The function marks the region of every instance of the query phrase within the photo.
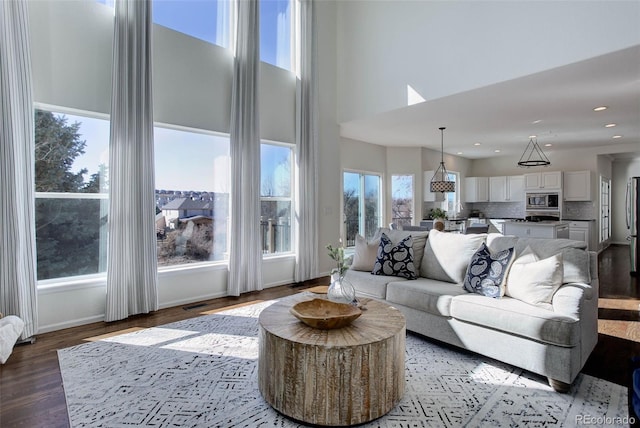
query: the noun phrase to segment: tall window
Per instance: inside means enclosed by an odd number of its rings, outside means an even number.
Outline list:
[[[392,207],[392,222],[398,226],[409,225],[412,224],[414,209],[414,192],[413,175],[391,175]]]
[[[460,186],[459,173],[457,172],[448,171],[448,176],[450,180],[455,182],[455,192],[444,193],[445,200],[443,202],[443,209],[447,212],[448,216],[452,217],[456,214],[462,211],[462,207],[460,201]]]
[[[156,229],[159,267],[189,263],[223,260],[227,258],[227,238],[229,207],[230,157],[230,146],[228,137],[196,130],[155,127],[154,132],[156,196]]]
[[[368,239],[372,238],[377,230],[381,225],[382,220],[381,187],[381,179],[380,175],[354,172],[344,172],[343,177],[343,210],[345,245],[349,247],[355,245],[355,238],[358,233]]]
[[[108,207],[108,156],[109,124],[107,120],[43,110],[35,110],[35,206],[37,273],[38,280],[45,280],[106,272],[107,225]]]
[[[228,48],[230,47],[230,15],[231,0],[153,0],[152,11],[154,23],[213,44]],[[114,0],[95,0],[110,7],[114,7]]]
[[[291,252],[292,216],[293,149],[290,145],[267,143],[261,143],[261,214],[262,246],[264,254],[269,254]]]
[[[260,52],[261,60],[268,63],[287,70],[291,70],[292,66],[292,38],[291,34],[292,22],[291,6],[292,0],[260,0]]]

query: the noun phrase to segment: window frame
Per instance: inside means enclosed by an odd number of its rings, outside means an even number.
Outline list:
[[[260,205],[263,201],[268,202],[290,202],[290,235],[289,237],[290,247],[289,251],[273,252],[273,253],[263,251],[262,260],[294,255],[296,251],[295,244],[297,236],[297,227],[294,218],[296,204],[297,192],[296,182],[295,178],[297,173],[296,165],[297,151],[295,144],[261,138],[259,143],[262,150],[262,144],[286,148],[290,150],[290,172],[289,176],[290,184],[290,197],[276,196],[263,196],[260,189]],[[262,188],[262,183],[260,183],[260,188]]]
[[[364,196],[366,190],[365,185],[365,176],[371,176],[378,177],[378,211],[377,215],[378,221],[377,228],[383,227],[385,207],[385,192],[384,185],[385,175],[380,172],[343,168],[341,176],[341,187],[340,210],[341,218],[340,235],[345,248],[354,248],[355,244],[349,245],[347,238],[346,213],[345,215],[344,196],[345,186],[344,177],[345,173],[359,174],[359,188],[360,194],[358,202],[359,208],[358,229],[357,233],[366,238],[366,212],[365,207],[366,202]]]
[[[411,177],[411,215],[410,220],[408,225],[413,225],[416,218],[416,175],[412,173],[398,172],[390,174],[389,187],[390,191],[391,213],[391,223],[395,224],[396,226],[400,226],[396,221],[401,218],[396,218],[393,213],[394,199],[394,190],[393,186],[394,182],[394,177]]]
[[[460,196],[461,182],[461,173],[456,171],[447,171],[449,178],[455,182],[455,192],[449,192],[445,194],[444,199],[441,203],[441,208],[447,212],[447,216],[450,217],[452,212],[454,218],[458,216],[462,211],[462,205]],[[449,202],[446,197],[451,193],[454,193],[452,202],[453,206],[453,210],[449,208]]]

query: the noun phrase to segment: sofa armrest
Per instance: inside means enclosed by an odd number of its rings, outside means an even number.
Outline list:
[[[564,284],[557,290],[552,299],[552,303],[553,311],[559,314],[571,317],[575,319],[580,319],[581,315],[581,306],[591,288],[590,285],[581,283],[567,283],[569,284]]]

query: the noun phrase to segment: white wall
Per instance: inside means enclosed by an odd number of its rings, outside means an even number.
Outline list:
[[[96,2],[58,0],[29,2],[34,89],[34,100],[38,103],[106,114],[110,113],[113,10]],[[228,133],[230,114],[233,58],[230,51],[169,29],[154,25],[154,119],[159,122]],[[335,3],[318,4],[319,22],[333,23],[321,26],[319,38],[321,94],[320,105],[320,160],[321,164],[319,242],[321,272],[329,272],[330,266],[324,251],[324,240],[338,234],[339,192],[339,161],[338,128],[335,115],[336,23]],[[38,297],[40,333],[104,319],[105,278],[93,279],[39,287]],[[295,139],[295,74],[263,63],[260,78],[261,138],[293,143]],[[227,265],[162,269],[159,273],[159,300],[162,308],[226,295]],[[263,269],[265,288],[293,282],[294,255],[265,259]]]
[[[407,106],[407,84],[425,99],[429,100],[512,79],[594,57],[640,43],[640,3],[627,1],[437,1],[362,0],[339,2],[338,91],[338,121],[344,122]]]

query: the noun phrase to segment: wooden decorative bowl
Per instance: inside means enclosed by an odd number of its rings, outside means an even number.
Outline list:
[[[335,329],[347,326],[362,314],[361,310],[357,307],[349,304],[333,302],[325,299],[316,299],[311,300],[298,303],[289,310],[294,316],[307,325],[314,328],[323,329]]]

